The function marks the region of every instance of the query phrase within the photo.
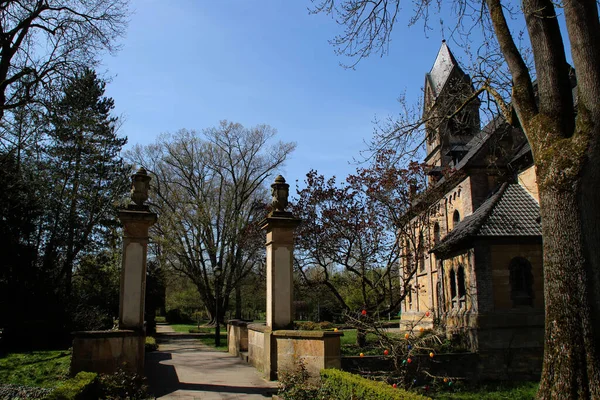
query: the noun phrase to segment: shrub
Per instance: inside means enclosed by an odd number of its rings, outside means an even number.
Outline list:
[[[158,345],[156,342],[155,338],[151,336],[146,336],[145,341],[145,350],[146,352],[150,352],[158,350]]]
[[[278,395],[286,400],[306,400],[329,399],[321,384],[320,380],[310,380],[308,372],[303,362],[300,359],[297,371],[280,373],[278,377],[279,383],[279,388]]]
[[[74,377],[65,381],[56,388],[46,399],[49,400],[83,400],[95,398],[94,393],[97,380],[97,373],[83,372],[80,372]]]
[[[136,400],[147,399],[151,398],[148,392],[148,388],[145,377],[139,375],[126,372],[120,369],[115,374],[103,374],[99,376],[99,398],[105,400],[116,400],[121,399]]]
[[[326,321],[324,321],[319,323],[319,329],[322,330],[327,330],[332,329],[334,328],[334,324],[332,322]]]
[[[320,328],[318,323],[311,321],[296,321],[298,322],[294,322],[294,328],[297,330],[308,330],[310,331],[315,330],[319,330]]]
[[[326,321],[321,322],[305,321],[295,321],[294,324],[294,329],[299,330],[311,330],[309,331],[318,330],[326,330],[334,328],[334,324],[330,322]]]
[[[166,314],[166,320],[171,324],[178,324],[187,323],[191,322],[191,319],[189,315],[179,309],[170,309]]]
[[[155,319],[156,323],[165,323],[167,322],[165,316],[156,316]]]
[[[408,392],[399,388],[394,388],[384,383],[363,378],[357,375],[334,369],[327,369],[320,372],[324,388],[329,394],[329,399],[353,399],[351,398],[366,400],[425,400],[430,398],[417,394]]]
[[[70,329],[77,331],[84,331],[107,330],[113,326],[113,318],[111,314],[105,310],[97,306],[92,306],[84,304],[81,304],[74,307],[74,308],[70,313]]]

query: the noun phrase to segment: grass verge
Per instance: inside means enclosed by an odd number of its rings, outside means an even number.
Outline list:
[[[357,335],[356,329],[345,329],[342,331],[344,335],[341,338],[341,350],[342,356],[357,356],[361,353],[368,355],[381,355],[381,349],[378,345],[377,340],[377,336],[373,334],[367,334],[366,341],[367,339],[367,345],[362,348],[356,345]]]
[[[440,400],[505,400],[509,399],[514,400],[530,400],[535,399],[539,384],[536,382],[499,382],[495,383],[486,383],[475,386],[467,386],[455,389],[457,391],[442,393],[438,392],[429,394],[433,399]]]
[[[217,347],[215,345],[215,341],[214,336],[208,336],[199,338],[199,339],[202,343],[206,345],[214,348],[219,351],[223,351],[227,352],[228,350],[227,338],[226,334],[221,333],[221,346]]]
[[[39,351],[19,353],[11,353],[0,359],[0,383],[42,387],[49,388],[54,388],[62,381],[68,378],[71,356],[70,350],[52,350],[50,351]]]
[[[227,340],[227,326],[222,326],[220,330],[221,342],[221,346],[217,347],[215,345],[215,341],[214,337],[215,331],[215,326],[201,326],[199,327],[195,324],[174,324],[169,326],[171,326],[175,332],[184,333],[201,333],[206,334],[206,336],[197,338],[199,341],[206,345],[214,348],[220,351],[228,351]]]
[[[175,332],[184,333],[190,333],[190,330],[193,330],[199,333],[209,333],[214,332],[214,327],[200,326],[199,328],[197,324],[171,324],[171,329],[172,327]]]

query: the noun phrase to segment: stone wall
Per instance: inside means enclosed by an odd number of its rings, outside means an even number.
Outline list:
[[[520,310],[500,312],[499,311],[487,314],[479,314],[477,323],[480,351],[501,350],[538,349],[539,352],[543,351],[544,341],[544,314],[543,310],[534,311]]]
[[[420,321],[420,325],[426,328],[432,326],[433,318],[437,315],[440,308],[448,310],[448,306],[438,304],[437,282],[440,278],[441,272],[438,268],[438,262],[433,254],[427,253],[434,245],[434,224],[438,223],[440,230],[440,238],[444,237],[454,228],[453,217],[454,211],[458,211],[461,221],[467,216],[473,213],[475,201],[472,197],[473,183],[473,177],[467,177],[442,196],[430,209],[432,219],[425,223],[418,221],[422,216],[417,217],[410,222],[417,226],[422,225],[425,231],[425,263],[426,267],[424,271],[419,271],[411,278],[412,286],[420,288],[413,294],[410,303],[408,295],[402,303],[402,318],[404,326],[411,326],[417,317]],[[487,177],[484,177],[485,191],[489,192]],[[442,289],[443,293],[449,293],[449,286]],[[423,316],[426,311],[430,311],[430,317]],[[466,269],[467,261],[463,261]],[[448,270],[444,269],[446,276]],[[443,279],[447,282],[447,276]]]
[[[527,306],[523,310],[543,310],[544,306],[543,279],[543,257],[541,239],[537,243],[533,243],[524,241],[517,244],[494,244],[490,246],[490,253],[492,272],[492,280],[494,303],[494,309],[499,310],[509,310],[513,309],[512,301],[510,296],[511,292],[510,282],[509,278],[510,274],[509,266],[511,261],[514,257],[521,257],[526,259],[531,263],[533,279],[533,307]]]
[[[521,348],[517,349],[488,350],[480,352],[478,365],[477,378],[481,380],[512,380],[520,381],[529,380],[534,381],[540,379],[541,375],[543,355],[543,348]]]
[[[400,325],[400,329],[403,331],[419,331],[421,327],[425,329],[433,329],[433,316],[432,312],[428,318],[425,314],[425,312],[417,311],[408,311],[403,313],[401,318]]]
[[[518,347],[530,349],[543,347],[544,320],[543,315],[543,283],[542,248],[538,238],[524,238],[516,245],[514,239],[479,240],[474,243],[474,251],[470,264],[475,266],[466,270],[465,280],[468,294],[466,309],[448,309],[444,316],[444,320],[449,335],[461,334],[469,344],[472,351],[499,350],[514,349]],[[533,306],[514,306],[511,298],[510,273],[509,264],[514,257],[523,257],[531,263],[533,280]],[[446,284],[446,293],[449,293],[447,278],[449,265],[460,262],[461,255],[444,261],[444,272]]]
[[[539,204],[539,192],[537,182],[537,178],[534,165],[533,165],[521,172],[518,176],[518,182]]]
[[[228,346],[228,350],[230,354],[238,356],[242,352],[248,352],[248,322],[240,320],[229,320],[227,326]]]
[[[474,265],[475,261],[473,249],[468,249],[453,256],[443,261],[443,277],[444,293],[446,294],[444,307],[447,317],[452,317],[456,316],[461,317],[466,314],[476,312],[477,308],[477,293],[480,289],[477,284]],[[464,278],[465,296],[461,297],[458,296],[458,268],[462,266],[464,273]],[[455,286],[457,293],[455,301],[451,298],[451,292],[450,271],[454,270],[455,276]],[[451,329],[456,326],[462,326],[453,322],[453,318],[446,319],[446,325]]]
[[[71,372],[73,375],[81,371],[85,371],[101,373],[115,373],[120,367],[129,372],[143,373],[145,349],[145,336],[130,330],[120,330],[116,331],[102,331],[76,332],[73,342],[73,350],[71,364]]]
[[[264,347],[265,341],[265,332],[266,326],[258,324],[252,324],[248,326],[248,362],[252,365],[259,371],[264,372],[265,351]]]
[[[282,330],[272,332],[276,343],[277,361],[277,369],[278,373],[285,371],[296,371],[301,361],[311,377],[318,377],[321,369],[330,368],[341,368],[341,343],[340,338],[343,334],[342,332],[322,331],[305,331]]]
[[[429,373],[434,376],[464,379],[471,381],[494,380],[498,381],[505,380],[521,381],[526,380],[539,380],[541,374],[542,354],[536,349],[509,352],[504,350],[488,351],[477,353],[465,353],[437,354],[433,360],[426,355],[411,355],[412,362],[409,366],[403,367],[408,375],[412,378],[427,378]],[[392,357],[372,356],[363,357],[341,357],[342,370],[358,374],[363,374],[371,372],[394,371],[394,365]]]
[[[251,324],[247,326],[248,342],[248,362],[264,374],[267,379],[275,380],[280,372],[292,372],[297,370],[301,361],[311,377],[318,377],[322,368],[341,368],[341,347],[340,338],[343,334],[342,332],[324,331],[302,331],[286,330],[272,331],[267,326],[260,324]],[[235,336],[235,330],[229,327],[228,332],[233,332],[230,337]]]

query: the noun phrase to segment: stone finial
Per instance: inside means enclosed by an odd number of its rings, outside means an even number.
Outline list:
[[[272,191],[271,189],[272,199],[272,204],[274,211],[283,212],[288,205],[289,185],[281,175],[278,175],[275,179],[274,183],[271,185]]]
[[[148,198],[149,184],[151,178],[143,167],[140,167],[136,173],[132,175],[132,181],[131,198],[134,203],[140,208],[145,207],[144,204]]]

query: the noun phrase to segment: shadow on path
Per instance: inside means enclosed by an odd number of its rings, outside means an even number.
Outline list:
[[[157,334],[156,337],[160,350],[146,354],[146,374],[150,389],[157,398],[171,399],[182,398],[213,399],[260,399],[269,398],[277,392],[277,384],[263,379],[255,369],[236,357],[224,352],[217,351],[203,344],[191,335],[184,334],[180,335],[169,333],[167,335]]]

